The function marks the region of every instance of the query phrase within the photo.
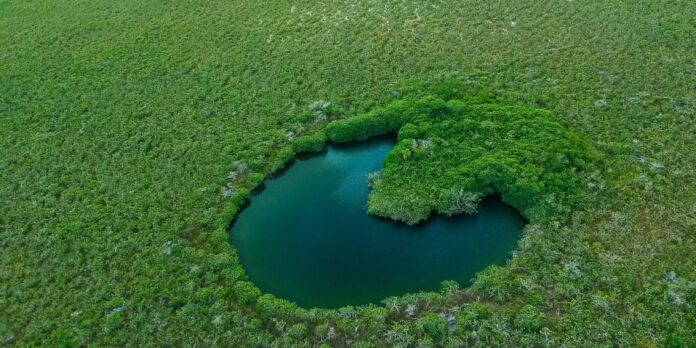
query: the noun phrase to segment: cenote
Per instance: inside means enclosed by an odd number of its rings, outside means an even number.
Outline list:
[[[410,226],[367,215],[365,208],[368,192],[366,175],[382,168],[384,158],[393,145],[393,140],[381,138],[365,142],[330,147],[320,154],[299,157],[292,166],[278,177],[267,181],[264,188],[239,215],[231,230],[231,237],[248,276],[262,291],[296,302],[299,306],[328,308],[381,302],[384,298],[413,292],[437,290],[443,280],[454,280],[467,286],[476,273],[493,264],[504,264],[514,247],[526,222],[519,212],[496,197],[488,197],[482,201],[477,214],[451,217],[431,216],[426,223]]]

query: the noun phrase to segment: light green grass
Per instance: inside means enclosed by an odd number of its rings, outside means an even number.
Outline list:
[[[28,345],[310,345],[326,342],[335,345],[372,341],[378,345],[454,344],[507,345],[696,345],[696,139],[696,6],[688,1],[415,2],[121,1],[0,1],[0,342]],[[606,168],[590,176],[591,209],[575,212],[569,222],[530,227],[522,243],[547,243],[548,254],[514,256],[546,265],[543,269],[522,268],[516,263],[484,273],[476,289],[500,289],[503,293],[451,290],[448,301],[428,300],[428,295],[391,299],[385,309],[364,308],[335,311],[303,311],[265,295],[257,301],[229,242],[226,227],[250,189],[290,157],[288,132],[302,133],[317,128],[310,105],[319,100],[331,101],[339,116],[350,117],[384,104],[413,85],[449,79],[468,81],[473,88],[493,91],[498,99],[547,109],[568,129],[588,139],[606,158]],[[227,177],[241,162],[250,169],[233,180]],[[456,318],[453,328],[443,328],[442,318],[452,311]],[[499,284],[512,271],[519,283]],[[225,184],[235,188],[233,197],[224,197]]]

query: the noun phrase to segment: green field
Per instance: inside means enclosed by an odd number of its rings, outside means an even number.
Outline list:
[[[333,346],[696,346],[696,5],[691,1],[461,1],[457,2],[383,1],[344,2],[218,1],[0,0],[0,345],[40,346],[318,346],[324,343]],[[254,188],[293,158],[296,148],[311,148],[328,128],[359,120],[402,100],[432,96],[447,100],[474,95],[502,104],[547,110],[556,123],[588,144],[591,161],[568,182],[577,183],[576,201],[557,212],[532,219],[510,264],[486,270],[469,289],[445,282],[440,293],[422,293],[387,299],[384,304],[334,310],[305,309],[259,291],[246,277],[229,237],[228,226]],[[384,197],[404,189],[387,185]],[[437,205],[427,197],[412,204]],[[399,215],[385,207],[382,215]]]

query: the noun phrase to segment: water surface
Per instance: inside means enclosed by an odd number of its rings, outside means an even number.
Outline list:
[[[384,158],[393,145],[393,140],[378,139],[351,145],[333,146],[321,154],[300,158],[283,174],[266,182],[266,188],[251,200],[251,204],[241,212],[231,230],[231,236],[248,276],[264,292],[294,301],[300,306],[329,308],[379,302],[387,297],[411,292],[437,290],[443,280],[455,280],[466,286],[477,272],[492,264],[503,264],[515,247],[526,220],[515,210],[495,197],[484,199],[477,215],[446,218],[434,215],[425,223],[413,227],[366,215],[365,208],[368,192],[365,175],[382,168]]]

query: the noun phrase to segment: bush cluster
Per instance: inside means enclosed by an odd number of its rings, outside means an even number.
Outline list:
[[[487,195],[499,193],[505,201],[519,209],[530,220],[537,221],[551,217],[563,220],[580,199],[581,187],[576,173],[584,170],[596,157],[590,146],[576,135],[568,131],[547,111],[519,105],[492,102],[481,99],[455,99],[446,101],[433,96],[400,100],[362,115],[330,123],[325,131],[329,140],[339,142],[362,140],[368,137],[398,131],[398,142],[386,158],[384,171],[380,177],[380,185],[375,186],[369,198],[368,209],[369,213],[413,224],[423,221],[434,211],[448,216],[461,213],[474,213],[479,199]]]

